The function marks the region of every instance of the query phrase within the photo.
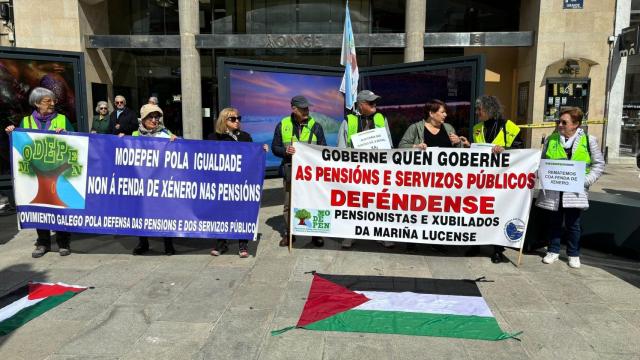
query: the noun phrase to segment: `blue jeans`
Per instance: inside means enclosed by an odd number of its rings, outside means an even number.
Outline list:
[[[560,202],[558,211],[548,211],[550,230],[550,243],[548,247],[548,252],[555,253],[559,253],[561,240],[563,233],[562,229],[563,219],[567,235],[567,255],[572,257],[579,256],[581,231],[580,218],[582,210],[575,208],[563,208]]]

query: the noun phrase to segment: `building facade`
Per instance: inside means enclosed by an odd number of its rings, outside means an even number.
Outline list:
[[[484,93],[498,96],[505,107],[505,115],[522,126],[529,147],[539,147],[543,138],[553,130],[553,123],[561,106],[582,106],[588,114],[588,129],[607,149],[609,161],[629,161],[638,150],[640,125],[640,99],[635,90],[640,84],[640,59],[634,56],[621,58],[617,49],[617,36],[622,28],[638,23],[640,0],[524,0],[520,1],[476,0],[453,1],[437,0],[350,0],[349,4],[356,41],[359,67],[364,67],[481,54],[486,62]],[[3,19],[2,46],[83,52],[85,61],[88,119],[97,101],[110,99],[117,94],[125,95],[132,109],[138,109],[150,95],[157,96],[171,118],[183,120],[169,125],[188,138],[201,138],[211,129],[217,108],[219,80],[216,76],[216,59],[228,57],[314,65],[338,66],[345,5],[344,0],[247,0],[237,1],[215,0],[20,0],[4,1],[12,10],[10,21]]]

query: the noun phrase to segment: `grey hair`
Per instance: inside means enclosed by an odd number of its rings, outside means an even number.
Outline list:
[[[482,95],[477,99],[475,103],[476,107],[480,107],[486,112],[490,119],[504,119],[503,112],[503,108],[500,102],[497,97],[490,95]]]
[[[46,97],[50,97],[51,99],[55,101],[56,97],[54,93],[50,90],[46,88],[40,87],[35,87],[31,92],[28,100],[30,105],[36,108],[36,104],[40,103],[41,100]]]
[[[114,98],[114,102],[115,101],[119,98],[121,98],[124,102],[125,105],[126,103],[126,98],[124,96],[120,95],[116,95]]]
[[[149,96],[148,102],[150,102],[156,105],[158,105],[158,98],[154,96],[150,97]]]
[[[96,106],[95,111],[97,113],[99,112],[99,108],[103,105],[107,107],[107,111],[108,109],[108,103],[105,101],[99,101]]]

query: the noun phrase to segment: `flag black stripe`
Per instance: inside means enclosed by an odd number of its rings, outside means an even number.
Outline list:
[[[29,285],[25,285],[12,291],[0,297],[0,309],[1,309],[10,304],[23,297],[28,295],[29,291]]]
[[[317,274],[317,275],[353,291],[373,291],[396,292],[410,292],[428,294],[446,295],[467,296],[482,296],[478,287],[474,280],[462,280],[402,277],[374,276],[342,275]]]

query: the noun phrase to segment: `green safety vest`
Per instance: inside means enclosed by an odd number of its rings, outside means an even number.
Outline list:
[[[348,146],[351,146],[351,136],[358,133],[358,116],[351,114],[347,114],[347,121],[348,127],[347,140]],[[373,119],[375,128],[385,128],[385,119],[383,115],[379,113],[375,113]]]
[[[545,158],[555,160],[568,160],[566,151],[561,145],[559,133],[556,131],[549,136]],[[577,161],[582,161],[586,163],[585,169],[587,174],[590,172],[591,159],[588,141],[588,137],[586,134],[580,137],[578,146],[574,152],[573,152],[570,160]]]
[[[301,132],[299,140],[293,133],[293,124],[292,120],[290,116],[281,119],[281,133],[283,144],[287,143],[300,142],[317,143],[317,139],[315,133],[312,133],[312,130],[315,124],[315,120],[310,117],[306,125],[303,126]]]
[[[170,138],[173,134],[168,129],[164,128],[164,129],[160,131],[157,133],[156,134],[160,133],[160,135],[155,135],[155,137],[166,138]],[[138,137],[136,136],[141,136],[140,131],[138,130],[132,132],[131,136]]]
[[[44,130],[54,130],[58,128],[63,128],[61,129],[67,130],[67,120],[65,116],[61,114],[57,114],[51,121],[49,129],[41,129]],[[39,129],[35,120],[32,115],[24,117],[21,122],[20,127],[26,129]]]
[[[510,120],[507,120],[504,128],[502,127],[492,142],[492,144],[504,147],[510,147],[516,137],[520,131],[520,128],[514,123]],[[473,143],[487,143],[484,136],[484,121],[477,124],[473,126]],[[505,129],[507,133],[506,136],[506,145],[505,142],[505,135],[502,129]]]

